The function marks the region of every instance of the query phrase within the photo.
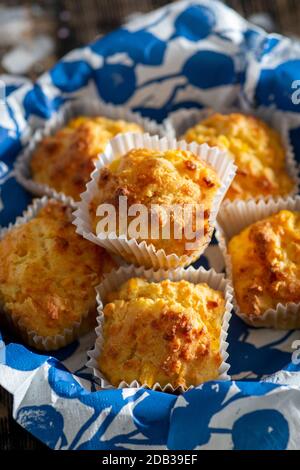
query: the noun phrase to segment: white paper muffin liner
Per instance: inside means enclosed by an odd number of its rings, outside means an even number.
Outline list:
[[[128,133],[117,136],[111,140],[106,149],[97,162],[95,171],[91,174],[91,181],[86,185],[86,190],[81,196],[81,200],[77,205],[77,210],[73,213],[76,217],[74,223],[77,227],[77,232],[90,241],[100,245],[123,258],[127,261],[138,266],[152,267],[157,269],[162,268],[168,269],[191,264],[202,254],[210,242],[217,214],[222,201],[235,175],[236,167],[226,153],[215,147],[211,148],[207,144],[199,145],[195,143],[188,144],[184,141],[177,142],[174,138],[167,137],[161,138],[147,134]],[[198,250],[189,255],[179,256],[175,254],[168,254],[162,249],[156,250],[154,246],[143,241],[139,242],[113,233],[106,238],[98,236],[93,232],[89,210],[90,203],[98,190],[98,183],[101,170],[115,159],[126,153],[132,148],[143,148],[165,151],[169,149],[179,149],[191,151],[215,170],[220,178],[221,184],[213,201],[208,225],[212,228],[204,238],[203,243]]]
[[[100,381],[101,388],[106,389],[116,388],[112,386],[99,369],[98,362],[103,346],[103,334],[104,318],[103,309],[106,297],[108,293],[116,290],[125,282],[129,279],[135,277],[141,277],[152,282],[159,282],[165,279],[169,279],[173,281],[179,281],[183,279],[195,284],[205,282],[212,288],[223,292],[225,299],[225,308],[220,337],[220,350],[222,357],[222,362],[219,368],[219,377],[215,380],[230,380],[228,373],[230,366],[227,362],[228,356],[227,350],[228,344],[226,341],[228,333],[229,322],[231,317],[233,289],[222,273],[216,273],[213,269],[207,270],[202,268],[196,269],[190,266],[188,269],[178,268],[174,270],[162,270],[154,271],[152,268],[147,270],[143,267],[127,266],[112,271],[108,274],[100,285],[96,288],[97,292],[98,312],[96,333],[97,337],[94,349],[88,352],[89,360],[86,365],[92,369],[94,374]],[[151,389],[167,392],[184,392],[182,387],[174,388],[170,383],[162,387],[159,383],[155,383]],[[136,380],[129,384],[124,381],[121,382],[117,388],[133,388],[145,387],[150,388],[146,384],[141,384]]]
[[[288,174],[295,183],[292,191],[283,197],[296,195],[299,191],[300,187],[299,166],[296,160],[293,148],[290,139],[286,118],[283,113],[278,110],[262,106],[251,110],[241,108],[233,107],[223,109],[219,111],[211,108],[195,109],[181,109],[170,114],[166,122],[166,126],[169,134],[181,139],[186,131],[211,115],[217,112],[224,114],[236,113],[240,113],[253,116],[262,120],[268,124],[280,134],[286,153],[286,169]],[[258,196],[258,197],[246,199],[263,200],[267,200],[272,198],[272,196]],[[238,199],[232,201],[226,200],[222,204],[235,204]]]
[[[30,162],[33,154],[38,145],[45,137],[53,134],[57,131],[62,128],[72,119],[80,115],[89,116],[96,116],[98,115],[117,120],[120,119],[138,124],[147,132],[153,135],[165,136],[168,132],[165,124],[159,124],[154,121],[147,118],[143,118],[139,113],[133,112],[123,107],[110,104],[105,104],[87,99],[80,98],[69,102],[62,106],[58,113],[49,120],[42,129],[36,130],[32,137],[28,146],[26,146],[17,159],[15,164],[14,171],[15,177],[20,184],[31,193],[37,196],[41,196],[45,195],[56,198],[61,194],[54,189],[47,185],[35,182],[31,177]]]
[[[232,237],[238,234],[245,228],[251,224],[263,219],[284,209],[295,211],[300,211],[300,195],[293,197],[281,198],[274,200],[262,201],[239,201],[234,205],[230,205],[223,207],[218,216],[216,231],[216,235],[225,263],[227,276],[233,288],[233,303],[235,312],[243,321],[249,325],[257,327],[266,327],[278,329],[292,329],[300,328],[300,303],[289,303],[284,305],[279,303],[275,309],[268,309],[260,317],[247,315],[241,311],[234,293],[231,258],[227,249],[227,244]]]
[[[7,323],[11,325],[14,330],[19,334],[28,345],[40,350],[46,351],[57,350],[69,344],[75,340],[81,335],[87,332],[86,323],[91,312],[87,312],[86,316],[82,318],[80,322],[76,322],[71,328],[66,328],[63,333],[55,336],[46,336],[46,337],[38,335],[35,331],[29,331],[24,324],[21,319],[17,318],[15,315],[6,313],[0,306],[1,313],[5,316]],[[40,199],[34,199],[31,205],[29,205],[22,215],[16,219],[16,222],[0,230],[0,240],[11,230],[16,227],[26,223],[36,217],[41,208],[42,208],[51,200],[45,196]],[[68,204],[69,199],[63,196],[58,197],[63,203]]]

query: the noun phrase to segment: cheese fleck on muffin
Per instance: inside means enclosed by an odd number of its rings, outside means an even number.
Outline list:
[[[119,196],[126,196],[128,208],[134,204],[141,204],[147,208],[148,220],[148,232],[145,237],[141,233],[134,237],[138,242],[143,240],[152,245],[157,249],[164,249],[167,254],[175,254],[179,256],[190,255],[197,251],[212,228],[209,223],[209,219],[214,199],[220,186],[220,180],[215,170],[190,151],[176,150],[161,151],[142,148],[133,149],[101,170],[98,183],[98,189],[90,205],[90,213],[93,224],[93,229],[97,234],[97,223],[102,219],[96,215],[98,206],[105,203],[111,204],[116,208],[117,220],[119,220]],[[170,226],[170,232],[167,236],[163,237],[163,228],[167,224],[164,209],[171,208],[177,205],[182,211],[175,213],[171,209]],[[154,225],[153,220],[159,225],[159,233],[151,233],[151,224]],[[197,232],[196,217],[198,218],[200,228]],[[185,219],[184,215],[184,206],[189,214]],[[193,247],[187,246],[187,242],[195,242]],[[121,234],[120,227],[117,225],[117,234]],[[129,224],[135,217],[128,217]],[[151,212],[154,205],[157,212]],[[197,207],[201,208],[197,214]],[[129,239],[130,234],[126,233]],[[154,213],[155,217],[150,217]]]
[[[238,168],[237,173],[225,197],[229,200],[240,199],[248,199],[254,197],[280,196],[290,194],[295,186],[295,182],[288,174],[286,168],[286,152],[280,135],[261,120],[255,117],[237,113],[223,114],[215,113],[188,130],[183,137],[188,142],[206,143],[211,146],[217,146],[228,151],[229,155],[233,158]]]
[[[123,284],[119,290],[108,295],[104,309],[104,340],[102,352],[99,361],[99,368],[109,381],[116,387],[122,380],[129,384],[135,380],[151,388],[156,382],[163,386],[170,383],[174,387],[180,386],[184,388],[217,378],[222,360],[220,349],[220,336],[225,306],[225,300],[222,292],[214,290],[204,283],[196,284],[183,280],[177,282],[166,280],[156,283],[149,282],[140,278],[133,278]]]
[[[71,221],[71,210],[65,205],[60,202],[51,200],[38,213],[32,220],[11,229],[0,242],[0,311],[4,312],[8,318],[13,318],[15,323],[20,323],[27,332],[33,331],[38,335],[43,337],[63,335],[66,328],[72,328],[76,322],[82,322],[83,333],[94,326],[96,315],[96,305],[95,286],[101,282],[104,272],[110,271],[114,264],[109,255],[101,248],[87,241],[75,233],[75,228]]]
[[[278,213],[252,224],[230,240],[228,246],[228,251],[231,258],[233,282],[237,301],[242,313],[254,318],[262,316],[267,309],[275,309],[279,303],[286,304],[290,302],[300,303],[300,213],[287,210],[282,210]]]
[[[79,200],[79,195],[85,190],[85,186],[89,179],[98,155],[103,152],[110,139],[120,133],[131,132],[143,132],[143,129],[137,124],[120,120],[113,120],[103,117],[86,117],[82,116],[71,120],[67,126],[57,131],[54,135],[45,137],[38,146],[32,157],[31,164],[32,177],[35,182],[46,185],[73,198],[75,200]]]

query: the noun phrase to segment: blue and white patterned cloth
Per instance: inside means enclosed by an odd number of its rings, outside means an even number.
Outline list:
[[[269,35],[251,25],[221,3],[211,0],[179,2],[134,20],[126,26],[83,48],[73,51],[34,84],[3,76],[1,85],[7,84],[5,100],[2,92],[0,103],[0,184],[1,198],[0,223],[3,227],[15,219],[29,203],[30,197],[15,181],[12,169],[17,154],[30,138],[34,129],[40,126],[56,112],[64,102],[77,96],[92,96],[102,101],[127,106],[159,121],[178,108],[212,106],[216,107],[231,106],[241,99],[246,106],[273,106],[283,111],[289,126],[291,138],[298,162],[300,158],[300,117],[295,80],[300,79],[300,45],[279,35]],[[85,367],[86,352],[94,342],[93,333],[52,356],[32,351],[8,338],[2,341],[0,331],[0,384],[14,395],[14,418],[25,428],[49,446],[58,449],[287,449],[299,448],[300,392],[300,367],[295,354],[292,362],[293,342],[300,338],[300,333],[253,329],[233,316],[230,327],[229,347],[232,381],[207,383],[180,396],[140,389],[97,391],[89,370]],[[222,262],[216,246],[211,245],[201,263],[222,269]]]

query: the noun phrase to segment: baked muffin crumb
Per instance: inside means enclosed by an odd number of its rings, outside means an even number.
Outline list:
[[[91,172],[94,170],[96,158],[103,152],[110,139],[120,133],[129,132],[138,132],[142,133],[143,129],[138,124],[121,120],[114,120],[100,116],[94,117],[80,116],[73,119],[63,128],[59,130],[53,135],[45,137],[40,143],[32,156],[31,165],[32,178],[35,182],[46,185],[73,198],[77,201],[80,195],[85,189],[85,185],[89,180]]]
[[[101,170],[98,182],[98,189],[90,204],[90,214],[94,233],[98,234],[97,225],[101,218],[96,215],[97,209],[101,204],[111,204],[115,207],[117,215],[117,222],[119,218],[119,196],[126,196],[128,208],[134,204],[140,204],[148,209],[148,233],[146,237],[138,234],[135,238],[138,242],[145,241],[149,245],[153,245],[156,250],[163,249],[167,255],[174,254],[179,256],[190,255],[200,250],[212,228],[209,223],[209,219],[215,197],[220,187],[221,183],[217,173],[212,167],[191,152],[177,149],[162,151],[143,148],[134,148],[119,158],[114,160]],[[176,206],[182,209],[182,213],[170,217],[170,231],[167,237],[162,236],[163,227],[165,222],[163,209],[173,208]],[[159,237],[153,237],[150,229],[152,222],[151,216],[153,205],[157,208],[155,213],[159,224]],[[195,223],[198,206],[206,216],[200,220],[202,224],[198,232]],[[194,238],[187,238],[187,226],[189,222],[193,232]],[[191,217],[184,218],[184,208],[189,208]],[[128,217],[128,226],[134,218]],[[193,247],[188,246],[188,242],[194,242]],[[121,234],[119,225],[116,233]],[[180,237],[176,237],[176,231],[180,233]]]
[[[295,187],[295,182],[287,172],[286,165],[286,152],[282,139],[278,132],[256,117],[238,113],[224,114],[214,113],[191,128],[187,130],[183,138],[188,142],[206,143],[211,146],[217,146],[227,151],[238,167],[236,175],[225,197],[230,200],[272,196],[281,196],[290,194]]]
[[[252,224],[230,240],[228,244],[228,250],[231,260],[233,281],[237,302],[241,311],[251,317],[261,317],[267,309],[275,309],[279,303],[285,305],[291,302],[300,303],[300,213],[295,211],[282,210],[266,218]]]
[[[58,201],[50,200],[38,213],[34,218],[27,222],[11,229],[0,242],[0,302],[2,313],[22,324],[27,332],[33,331],[38,335],[44,337],[53,337],[60,334],[64,334],[64,330],[73,327],[75,323],[83,322],[85,331],[92,329],[95,323],[96,311],[95,286],[102,281],[104,273],[109,271],[115,266],[109,254],[103,249],[87,241],[75,233],[75,228],[72,222],[71,208]]]
[[[174,388],[180,386],[184,388],[217,378],[222,360],[220,349],[220,336],[225,306],[224,296],[222,292],[214,290],[204,283],[194,284],[184,280],[178,282],[167,280],[156,283],[147,281],[141,278],[132,278],[121,286],[119,290],[108,295],[104,309],[104,341],[99,363],[100,370],[114,386],[118,386],[122,380],[129,384],[135,380],[151,388],[156,382],[163,386],[171,383]]]

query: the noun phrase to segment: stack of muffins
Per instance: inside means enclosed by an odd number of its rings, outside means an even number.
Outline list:
[[[158,125],[128,111],[101,106],[98,113],[88,113],[89,105],[77,104],[62,110],[54,125],[39,133],[16,164],[17,179],[28,189],[40,196],[17,222],[0,233],[0,318],[18,334],[26,344],[37,349],[51,351],[65,346],[96,326],[97,340],[88,362],[103,387],[145,386],[165,391],[184,390],[210,380],[228,379],[226,337],[233,303],[237,315],[251,325],[279,328],[298,328],[300,324],[300,198],[293,196],[297,191],[297,179],[285,133],[279,132],[257,117],[239,112],[219,113],[197,111],[186,120],[187,111],[180,112],[165,125]],[[189,267],[204,251],[210,242],[214,228],[225,260],[227,277],[214,271]],[[154,206],[158,230],[156,234],[140,226],[133,236],[127,225],[124,230],[121,198],[126,199],[129,208],[135,207],[135,212],[128,212],[129,223],[133,222],[139,206],[147,209],[146,225],[152,221]],[[180,211],[170,217],[168,236],[163,233],[165,208],[175,206],[180,209],[187,205],[192,209],[191,219],[187,220]],[[105,215],[100,208],[108,206],[114,210],[116,224],[104,234]],[[202,230],[195,230],[198,207],[202,210]],[[187,222],[192,223],[194,239],[186,235]],[[175,227],[180,230],[181,237],[175,236]]]

